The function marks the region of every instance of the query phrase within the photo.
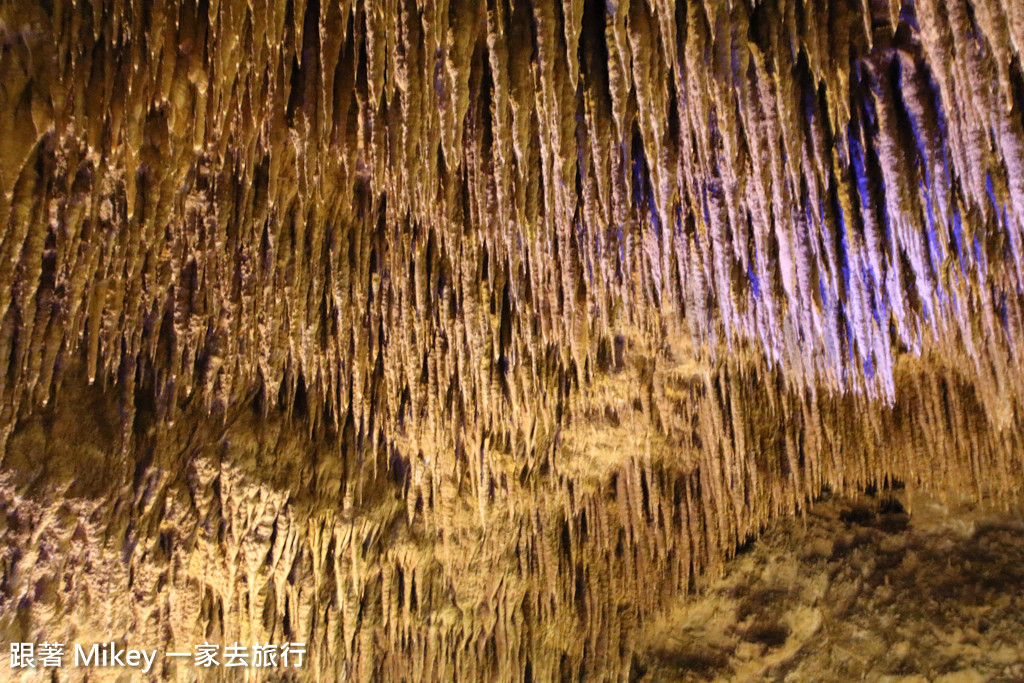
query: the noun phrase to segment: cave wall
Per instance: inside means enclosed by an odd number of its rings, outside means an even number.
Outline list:
[[[1021,322],[1024,221],[1024,7],[1012,0],[674,2],[405,2],[401,1],[0,2],[0,292],[0,629],[24,640],[131,638],[149,648],[263,639],[309,642],[310,661],[299,677],[347,680],[559,680],[628,678],[635,625],[709,572],[775,514],[792,514],[821,490],[899,482],[1006,504],[1021,491]],[[167,663],[158,675],[187,680],[196,670]]]

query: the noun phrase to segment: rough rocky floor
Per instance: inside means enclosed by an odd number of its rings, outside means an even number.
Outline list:
[[[900,491],[847,500],[827,499],[812,507],[805,517],[777,522],[729,564],[724,577],[701,590],[697,598],[671,611],[648,627],[645,651],[635,664],[635,681],[845,681],[975,683],[1024,681],[1024,513],[988,511],[965,504],[943,503]]]

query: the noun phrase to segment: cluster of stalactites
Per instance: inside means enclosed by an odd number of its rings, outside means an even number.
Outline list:
[[[114,445],[120,406],[115,396],[72,380],[47,416],[33,416],[11,436],[0,477],[0,629],[13,639],[70,642],[120,632],[168,652],[200,642],[305,642],[310,656],[304,669],[291,672],[299,681],[493,681],[628,680],[631,661],[646,645],[636,629],[648,616],[672,606],[700,581],[719,574],[726,556],[777,513],[794,511],[827,480],[838,493],[872,482],[904,482],[1008,502],[1021,494],[1024,429],[992,430],[971,384],[954,367],[898,367],[896,405],[883,411],[861,394],[807,396],[787,389],[780,373],[730,358],[710,376],[689,373],[692,363],[650,373],[629,365],[645,355],[635,347],[609,361],[608,373],[577,403],[578,419],[531,459],[499,442],[428,453],[368,452],[303,434],[303,425],[274,411],[263,417],[245,403],[233,404],[223,425],[194,404],[163,434],[139,428],[135,466],[123,467]],[[160,671],[161,680],[244,681],[245,669],[180,667]],[[140,412],[143,425],[154,418],[151,405]]]
[[[27,491],[3,489],[24,519],[6,531],[10,548],[73,548],[37,556],[40,565],[80,557],[83,581],[59,593],[30,572],[12,572],[2,596],[21,622],[63,621],[72,607],[85,583],[154,597],[167,610],[155,613],[145,601],[112,604],[104,629],[166,637],[168,623],[224,636],[293,632],[309,642],[322,678],[440,680],[625,678],[634,622],[683,591],[775,513],[792,511],[828,482],[839,490],[893,477],[1005,501],[1020,490],[1021,298],[1024,5],[1014,0],[692,2],[348,2],[297,0],[68,1],[0,3],[0,398],[0,424],[6,426],[55,397],[66,400],[48,451],[26,438],[4,453],[4,468],[40,466]],[[123,420],[138,462],[109,456],[96,416],[77,409],[83,382],[70,372],[85,363],[87,379],[116,387],[109,413]],[[28,496],[68,490],[61,474],[71,482],[102,470],[124,499],[71,495],[84,533]],[[295,420],[251,418],[250,407],[285,406]],[[312,442],[290,431],[326,423],[337,433]],[[100,566],[83,534],[116,550]],[[4,567],[34,565],[32,552]],[[202,417],[224,409],[225,425]]]
[[[902,353],[938,353],[963,360],[980,382],[1003,397],[1019,395],[1024,198],[1021,51],[1024,41],[1024,8],[1009,0],[921,0],[915,4],[769,0],[757,3],[697,2],[346,2],[251,0],[161,2],[97,1],[3,5],[0,193],[0,363],[5,424],[52,397],[71,356],[84,354],[92,376],[116,383],[132,406],[141,372],[153,377],[153,399],[170,418],[181,400],[197,394],[211,409],[256,391],[265,405],[281,403],[369,438],[394,426],[420,433],[529,428],[528,416],[555,419],[564,396],[593,377],[600,352],[623,329],[653,339],[688,331],[705,358],[748,344],[804,388],[849,389],[892,400],[895,359]]]

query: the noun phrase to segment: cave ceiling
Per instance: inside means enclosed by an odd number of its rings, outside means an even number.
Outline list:
[[[0,563],[0,632],[20,641],[98,642],[118,638],[166,651],[200,642],[306,642],[309,660],[282,680],[535,681],[628,679],[637,626],[721,564],[772,517],[797,513],[822,491],[899,484],[1006,505],[1021,494],[1024,294],[1024,4],[1017,0],[533,0],[3,0],[0,4]],[[161,659],[147,676],[170,680],[247,680],[245,670],[203,670]]]

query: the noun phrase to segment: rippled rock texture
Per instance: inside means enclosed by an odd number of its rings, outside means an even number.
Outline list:
[[[839,492],[896,480],[1007,506],[1022,490],[1024,241],[1024,6],[1017,0],[506,1],[502,0],[5,0],[0,3],[0,628],[7,640],[84,642],[121,638],[167,651],[200,642],[305,641],[310,653],[301,680],[577,681],[629,678],[639,624],[721,562],[774,515],[794,513],[826,485]],[[200,671],[164,660],[155,678],[244,680],[245,670]]]

